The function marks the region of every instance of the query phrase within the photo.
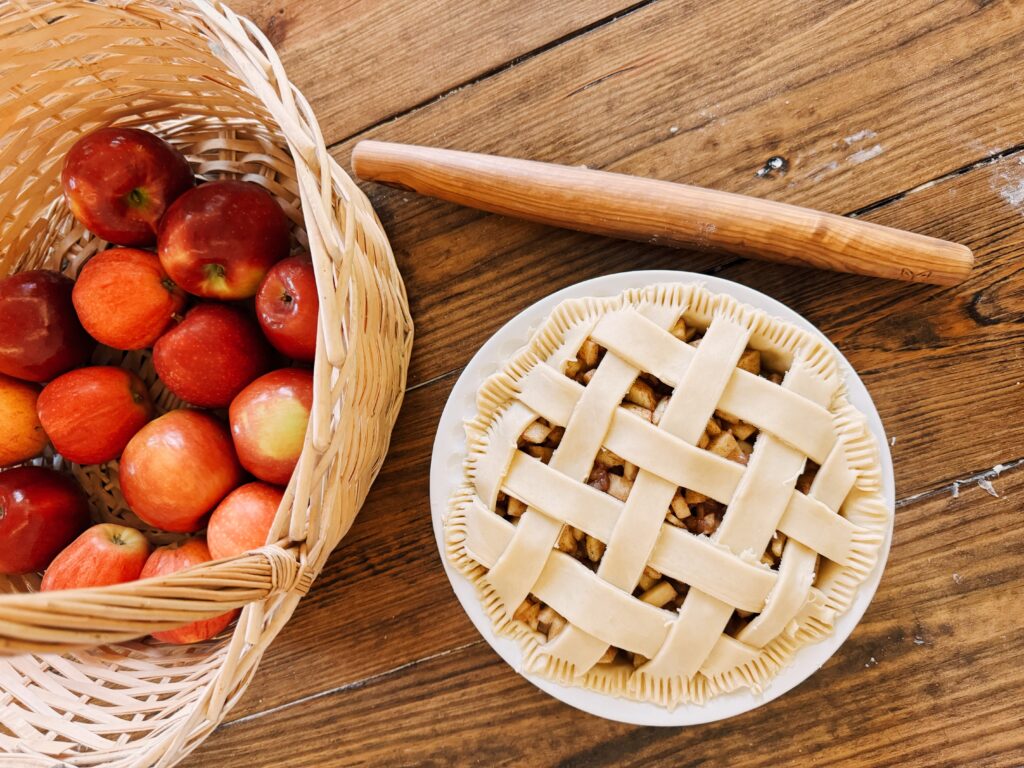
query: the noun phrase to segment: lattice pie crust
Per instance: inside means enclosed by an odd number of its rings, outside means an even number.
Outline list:
[[[847,402],[835,357],[816,336],[697,285],[657,285],[608,299],[571,300],[560,304],[533,337],[478,393],[478,414],[467,426],[468,448],[464,484],[451,499],[445,527],[448,557],[477,585],[483,605],[498,630],[520,640],[527,669],[561,682],[671,707],[746,686],[758,691],[802,646],[828,634],[874,565],[890,516],[881,494],[878,450],[862,415]]]

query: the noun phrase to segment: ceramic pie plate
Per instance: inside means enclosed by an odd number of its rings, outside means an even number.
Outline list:
[[[515,670],[540,689],[566,704],[599,717],[631,724],[655,726],[695,725],[732,717],[762,706],[800,684],[823,666],[849,636],[865,612],[879,584],[891,544],[895,493],[891,455],[881,420],[865,386],[842,354],[826,339],[826,343],[840,361],[850,402],[865,415],[879,446],[883,496],[890,511],[890,521],[873,571],[860,587],[849,609],[836,620],[833,632],[819,642],[806,645],[794,655],[789,665],[772,678],[758,694],[744,688],[714,697],[703,704],[681,704],[671,711],[655,704],[612,697],[579,687],[566,686],[524,671],[521,646],[513,639],[497,635],[479,600],[476,587],[450,563],[445,555],[444,520],[451,494],[462,484],[466,444],[463,422],[476,414],[475,395],[481,384],[529,340],[532,333],[561,301],[574,298],[615,296],[625,290],[661,283],[700,283],[714,293],[722,293],[825,338],[814,326],[787,306],[750,288],[716,277],[680,271],[654,270],[613,274],[578,283],[542,299],[515,316],[482,346],[456,382],[438,425],[433,450],[430,477],[430,496],[432,521],[440,558],[456,595],[473,624],[494,650]]]

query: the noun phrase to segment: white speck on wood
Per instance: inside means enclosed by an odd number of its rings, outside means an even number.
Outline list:
[[[671,126],[669,129],[669,133],[674,135],[675,134],[679,132],[679,127],[677,126]]]
[[[1024,179],[1021,179],[1018,183],[1005,186],[1001,189],[1000,193],[1003,199],[1009,204],[1014,207],[1020,206],[1024,201]]]
[[[913,640],[914,645],[924,645],[925,643],[925,639],[919,635],[916,635]]]
[[[997,163],[993,168],[999,168],[991,182],[991,186],[1009,206],[1024,213],[1024,169],[1018,168],[1024,165],[1024,157],[1018,159],[1017,165],[1008,167]]]
[[[831,161],[811,176],[811,181],[817,181],[824,177],[831,172],[836,170],[839,166],[838,161]]]
[[[962,584],[963,582],[963,577],[958,573],[953,573],[952,576],[954,583],[958,584]]]
[[[889,441],[889,446],[894,446],[896,443],[896,436],[892,436]]]
[[[877,134],[871,130],[863,130],[843,138],[845,145],[849,146],[857,142],[876,138]]]
[[[861,150],[850,155],[847,159],[851,164],[860,164],[878,156],[883,153],[883,148],[880,144],[876,144],[868,149]]]
[[[959,497],[959,482],[953,482],[951,489],[951,494],[954,499]]]
[[[979,479],[976,484],[983,490],[993,497],[999,498],[999,494],[998,494],[990,480],[986,479]]]

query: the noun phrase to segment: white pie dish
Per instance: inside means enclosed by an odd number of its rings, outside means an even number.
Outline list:
[[[607,276],[575,285],[534,304],[512,319],[481,348],[460,377],[443,413],[435,441],[431,473],[431,503],[434,526],[446,571],[467,614],[495,650],[514,668],[522,673],[522,650],[514,640],[496,635],[473,586],[444,556],[443,519],[449,498],[461,480],[466,438],[461,423],[475,412],[475,394],[481,383],[530,338],[531,331],[564,299],[591,296],[613,296],[627,289],[661,283],[702,282],[711,291],[724,294],[821,336],[811,325],[783,305],[755,291],[718,278],[674,271],[646,271]],[[683,704],[671,711],[653,704],[613,698],[583,688],[565,687],[532,674],[524,674],[532,683],[566,703],[596,715],[625,722],[649,725],[688,725],[734,716],[766,703],[803,681],[826,661],[852,631],[870,603],[884,567],[891,536],[891,518],[875,568],[860,587],[848,611],[837,620],[834,631],[822,641],[802,648],[794,657],[791,664],[766,684],[762,693],[756,694],[746,689],[720,695],[701,705]],[[894,488],[891,461],[880,419],[862,383],[839,352],[828,344],[841,362],[851,403],[865,415],[878,444],[881,462],[883,495],[890,512],[894,505]]]

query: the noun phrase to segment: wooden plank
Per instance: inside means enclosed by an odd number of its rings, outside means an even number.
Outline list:
[[[868,215],[875,221],[934,222],[934,234],[969,230],[979,259],[978,273],[967,285],[954,289],[927,288],[741,262],[724,267],[722,274],[765,291],[792,305],[833,338],[864,378],[891,436],[900,499],[1023,456],[1024,427],[1014,416],[1024,395],[1024,361],[1019,354],[1024,299],[1014,258],[1024,247],[1024,208],[1009,205],[1000,194],[1024,181],[1023,152],[917,192]],[[430,455],[436,425],[456,376],[452,375],[409,391],[396,429],[391,453],[358,521],[280,637],[273,643],[247,696],[231,719],[311,693],[343,685],[473,640],[477,636],[452,597],[438,559],[430,526],[427,493]],[[302,663],[323,671],[313,680],[296,680],[294,672]]]
[[[1024,746],[1024,722],[1017,697],[1024,682],[1024,643],[1018,620],[1024,570],[1024,522],[1014,501],[1024,493],[1024,467],[997,479],[998,499],[976,487],[964,488],[956,498],[946,492],[901,509],[888,568],[874,603],[852,637],[816,675],[778,701],[729,721],[683,729],[642,728],[607,722],[561,705],[521,679],[481,642],[351,688],[221,729],[183,765],[250,766],[257,743],[261,759],[280,766],[421,765],[682,765],[764,766],[766,758],[778,765],[815,763],[825,765],[1017,765]]]
[[[765,197],[845,213],[896,194],[1020,141],[1016,118],[1024,107],[1024,86],[1016,73],[1014,55],[1024,42],[1024,24],[1011,4],[919,0],[898,4],[787,1],[762,5],[735,0],[713,3],[656,3],[397,120],[367,132],[368,137],[511,155],[631,172]],[[585,278],[629,268],[681,267],[704,271],[722,263],[722,258],[608,241],[500,219],[371,185],[366,186],[388,230],[409,287],[419,342],[410,381],[421,382],[462,365],[475,348],[517,310],[556,289]],[[786,174],[755,175],[773,155],[787,159]],[[347,141],[334,152],[346,168],[353,143]],[[934,219],[922,219],[913,226],[932,234]],[[825,291],[832,276],[809,276]],[[486,310],[473,303],[485,296]]]
[[[377,0],[291,0],[269,3],[252,0],[231,1],[231,9],[252,19],[275,46],[290,78],[314,108],[328,145],[422,103],[637,4],[634,0],[565,0],[556,4],[539,0],[480,2],[473,0],[431,0],[413,3],[381,2]]]

